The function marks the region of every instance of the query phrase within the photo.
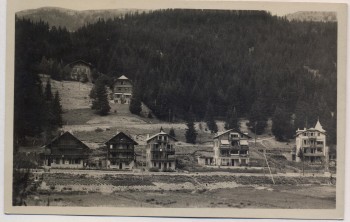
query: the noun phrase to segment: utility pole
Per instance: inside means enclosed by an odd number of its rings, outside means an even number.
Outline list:
[[[265,152],[264,153],[265,161],[266,161],[269,171],[273,184],[275,184],[275,183],[271,170],[269,166],[269,164],[267,160]]]
[[[257,121],[255,121],[255,150],[256,148],[256,136],[257,138],[256,131]]]

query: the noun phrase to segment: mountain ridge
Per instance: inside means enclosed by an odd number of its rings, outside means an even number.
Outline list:
[[[112,19],[116,17],[122,17],[126,14],[131,13],[140,13],[147,12],[150,10],[142,9],[129,9],[125,8],[117,9],[107,9],[85,10],[77,10],[69,9],[58,7],[43,7],[41,8],[24,10],[16,12],[16,16],[20,18],[24,18],[32,20],[33,22],[37,22],[41,20],[47,22],[51,26],[62,27],[66,27],[68,31],[72,32],[85,25],[90,23],[94,23],[101,19],[107,20],[108,19]]]

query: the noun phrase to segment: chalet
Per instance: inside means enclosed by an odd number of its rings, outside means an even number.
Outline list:
[[[82,168],[86,166],[89,155],[90,150],[88,146],[87,146],[81,141],[68,132],[66,132],[61,135],[53,139],[49,144],[45,145],[44,158],[44,166],[56,168]]]
[[[130,137],[124,133],[123,132],[119,132],[118,134],[113,137],[105,143],[107,146],[107,168],[122,169],[131,169],[134,167],[135,163],[135,155],[134,146],[139,144],[136,142]]]
[[[113,88],[113,99],[115,103],[124,104],[130,104],[130,102],[132,94],[132,82],[126,76],[122,75],[115,81]]]
[[[152,136],[147,138],[146,143],[147,141],[146,152],[146,162],[148,168],[159,168],[160,170],[171,169],[175,170],[175,150],[174,145],[177,140],[173,137],[169,135],[166,133],[161,129],[162,130],[158,133]]]
[[[293,159],[300,163],[301,159],[300,151],[303,153],[304,160],[313,163],[321,163],[325,161],[328,156],[328,148],[326,145],[326,132],[323,128],[318,120],[314,128],[307,128],[309,129],[304,128],[303,130],[298,129],[296,132],[296,141],[295,152],[293,155]]]
[[[82,60],[77,60],[67,65],[71,68],[70,74],[70,78],[73,80],[85,82],[90,81],[91,83],[92,75],[92,64],[89,63]]]
[[[245,166],[249,164],[249,146],[248,141],[251,137],[244,133],[234,129],[231,129],[221,133],[214,137],[213,145],[214,155],[213,162],[214,160],[214,165],[221,166]]]

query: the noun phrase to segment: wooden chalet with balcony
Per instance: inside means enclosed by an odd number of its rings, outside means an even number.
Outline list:
[[[124,104],[130,104],[131,99],[132,95],[132,84],[131,80],[126,77],[127,76],[121,75],[115,82],[113,88],[113,99],[115,103]]]
[[[118,134],[113,137],[105,143],[107,147],[107,165],[106,163],[107,168],[114,169],[132,169],[135,165],[135,155],[134,146],[139,144],[138,143],[134,141],[131,137],[122,132],[119,132]]]
[[[170,169],[175,170],[175,165],[176,161],[175,156],[175,150],[174,145],[177,140],[173,137],[166,133],[161,129],[162,130],[158,133],[152,136],[147,139],[146,154],[146,163],[148,168],[157,168],[161,170],[163,170]]]
[[[44,166],[55,168],[84,168],[87,164],[89,156],[90,150],[88,146],[87,146],[81,141],[74,136],[70,132],[66,132],[61,135],[55,138],[48,144],[44,146],[45,149],[43,157],[44,159]]]
[[[215,136],[213,142],[214,142],[213,147],[214,152],[213,165],[220,166],[247,166],[249,163],[249,145],[248,141],[251,137],[244,133],[234,129],[230,129]]]
[[[67,65],[71,68],[70,75],[70,79],[73,80],[84,82],[88,82],[87,81],[91,82],[92,78],[92,68],[93,68],[92,64],[82,60],[77,60]]]

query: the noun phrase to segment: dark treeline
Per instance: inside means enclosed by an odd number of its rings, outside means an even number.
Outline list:
[[[337,62],[337,22],[291,22],[262,11],[175,10],[160,10],[149,13],[132,14],[106,21],[100,20],[96,23],[82,27],[75,32],[70,33],[64,28],[51,28],[44,22],[35,23],[22,19],[16,19],[16,80],[18,66],[25,67],[26,72],[33,74],[44,56],[65,64],[77,59],[82,59],[94,64],[98,71],[110,77],[117,77],[124,74],[138,84],[135,89],[143,102],[149,107],[158,118],[165,120],[184,119],[191,108],[196,120],[204,120],[209,106],[214,110],[215,118],[225,119],[229,109],[234,109],[236,117],[245,117],[258,124],[249,124],[252,128],[257,127],[257,134],[268,117],[275,119],[275,126],[279,121],[285,125],[285,129],[275,129],[277,139],[290,138],[297,127],[302,128],[307,124],[312,127],[318,118],[331,136],[331,142],[335,142]],[[24,51],[17,54],[17,47]],[[24,66],[18,65],[17,62],[25,62]]]

